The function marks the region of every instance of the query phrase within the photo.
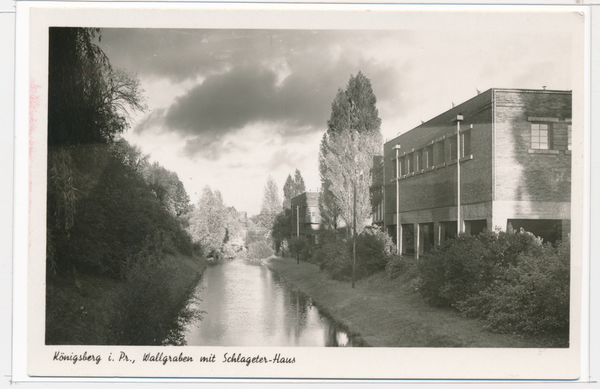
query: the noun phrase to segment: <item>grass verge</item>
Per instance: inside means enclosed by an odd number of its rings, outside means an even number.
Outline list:
[[[114,330],[114,324],[123,313],[118,310],[123,307],[122,298],[128,295],[124,281],[92,274],[75,272],[71,277],[59,277],[51,274],[47,276],[46,297],[46,344],[75,345],[110,345],[121,344],[120,337]],[[169,316],[177,313],[184,307],[206,266],[206,261],[198,257],[190,257],[179,255],[165,256],[165,261],[170,261],[175,270],[171,276],[171,282],[170,289],[178,301],[170,312],[163,314]],[[173,317],[164,319],[169,321]]]
[[[506,348],[537,348],[564,347],[565,340],[552,337],[527,337],[519,335],[494,333],[484,330],[480,321],[463,317],[454,308],[440,308],[429,306],[409,285],[409,281],[405,276],[391,280],[383,271],[356,282],[356,288],[352,288],[349,282],[337,281],[332,279],[316,265],[304,262],[297,264],[293,258],[270,257],[264,261],[269,268],[316,301],[326,312],[354,333],[358,333],[368,345],[376,347],[473,347]]]

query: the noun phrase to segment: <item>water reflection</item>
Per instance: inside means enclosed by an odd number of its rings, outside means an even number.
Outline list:
[[[201,321],[190,324],[186,329],[185,337],[188,345],[217,346],[322,346],[330,347],[352,346],[352,339],[330,319],[322,315],[306,296],[292,289],[264,266],[237,259],[207,268],[196,292],[202,301],[198,303],[198,308],[206,312]]]

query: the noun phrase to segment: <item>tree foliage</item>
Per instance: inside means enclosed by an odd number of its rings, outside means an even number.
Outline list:
[[[222,199],[222,195],[218,190],[214,192],[209,186],[205,186],[202,195],[198,201],[190,219],[189,231],[193,239],[200,244],[204,255],[214,251],[218,251],[222,248],[226,235],[226,231],[227,211]]]
[[[168,170],[158,164],[158,162],[154,162],[153,164],[149,164],[145,167],[144,176],[150,188],[162,206],[174,216],[179,217],[189,212],[190,208],[190,199],[176,173]]]
[[[294,177],[292,178],[291,174],[289,174],[284,185],[283,189],[284,197],[283,204],[283,208],[286,209],[291,207],[291,199],[305,192],[306,188],[303,178],[299,170],[297,168],[295,171]]]
[[[284,195],[283,206],[284,210],[290,208],[291,206],[291,200],[294,196],[294,181],[290,173],[288,176],[284,185],[283,190]]]
[[[53,129],[48,133],[48,142],[49,146],[60,145],[73,145],[89,143],[106,143],[113,140],[128,128],[128,114],[132,111],[143,111],[145,108],[142,90],[138,78],[121,70],[112,68],[105,54],[93,41],[99,34],[99,29],[83,28],[53,28],[49,32],[49,79],[48,126]]]
[[[568,332],[569,324],[570,256],[568,248],[559,243],[554,246],[523,230],[516,232],[510,228],[507,232],[500,231],[496,232],[486,231],[477,236],[460,235],[434,250],[420,262],[418,268],[418,291],[433,305],[452,305],[465,315],[483,319],[486,328],[500,332],[517,332],[535,334],[550,332]]]
[[[254,217],[254,221],[259,231],[267,237],[270,235],[277,215],[281,210],[282,208],[277,186],[275,180],[270,176],[269,176],[264,188],[262,204],[260,214]]]
[[[271,233],[275,247],[276,252],[279,253],[283,242],[287,239],[291,237],[292,229],[292,213],[291,208],[286,208],[276,216]]]
[[[355,76],[351,76],[346,90],[339,90],[332,104],[332,111],[327,130],[322,139],[319,158],[319,169],[322,181],[323,193],[320,198],[320,211],[324,224],[329,227],[336,227],[340,218],[348,225],[352,225],[354,214],[354,191],[356,191],[356,218],[359,223],[371,214],[370,193],[372,178],[373,157],[380,152],[382,138],[380,130],[381,120],[378,115],[375,96],[369,80],[360,72]]]
[[[278,190],[277,185],[274,179],[270,176],[269,176],[265,185],[263,195],[262,205],[261,209],[261,213],[265,214],[274,215],[278,213],[281,209],[281,203]]]
[[[294,179],[294,195],[296,196],[305,192],[306,188],[304,180],[299,170],[297,169],[295,170]]]
[[[141,285],[166,298],[154,304],[157,309],[140,311],[135,318],[148,324],[146,328],[128,328],[140,335],[170,333],[180,324],[172,300],[183,297],[167,281],[175,278],[176,269],[163,263],[166,254],[192,255],[192,242],[176,214],[187,206],[187,195],[176,175],[156,164],[150,165],[146,154],[119,137],[129,126],[128,119],[131,112],[145,109],[139,81],[135,76],[111,67],[107,57],[93,41],[100,38],[99,29],[67,28],[50,28],[49,41],[48,151],[47,178],[46,344],[72,344],[76,342],[63,318],[76,317],[82,328],[92,324],[90,318],[115,319],[126,316],[128,307],[140,303],[135,296]],[[87,292],[80,289],[81,279],[94,279],[95,291],[111,285],[122,291],[122,304],[107,312],[90,312],[90,316],[82,316],[76,294],[83,298]],[[123,326],[109,337],[102,339],[103,344],[125,342],[121,336],[124,330]],[[130,283],[131,269],[141,283]],[[90,337],[76,341],[89,345]],[[153,343],[163,341],[152,335]]]

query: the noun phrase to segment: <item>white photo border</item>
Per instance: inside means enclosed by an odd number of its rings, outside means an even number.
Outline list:
[[[289,370],[283,369],[275,374],[271,371],[258,369],[250,374],[245,366],[235,367],[228,366],[210,373],[176,369],[157,370],[155,365],[148,369],[108,369],[92,367],[48,367],[49,357],[57,347],[43,346],[43,324],[40,333],[39,318],[43,318],[43,308],[40,315],[29,312],[29,319],[23,321],[22,313],[18,312],[14,319],[29,326],[14,326],[16,336],[25,334],[27,341],[27,371],[31,380],[35,376],[84,376],[88,380],[92,377],[166,377],[312,379],[477,379],[581,379],[582,370],[579,364],[581,341],[586,337],[579,333],[579,321],[570,321],[577,330],[571,337],[572,348],[566,349],[378,349],[335,350],[295,348],[289,352],[312,361],[310,366],[298,364]],[[121,27],[147,24],[148,18],[123,16],[125,11],[154,13],[149,8],[160,9],[160,18],[155,26],[166,27],[165,13],[185,12],[188,7],[214,12],[209,20],[198,19],[190,23],[216,24],[220,28],[231,28],[243,25],[247,28],[285,28],[286,18],[277,18],[274,26],[265,26],[263,17],[253,20],[248,16],[259,12],[294,13],[293,19],[298,19],[298,14],[309,11],[316,13],[339,12],[340,4],[323,6],[288,4],[283,7],[271,4],[218,4],[180,4],[177,12],[172,4],[129,4],[52,3],[20,2],[19,6],[30,18],[29,51],[33,53],[26,68],[32,72],[17,78],[17,103],[22,107],[23,101],[27,102],[29,88],[22,87],[33,78],[39,81],[41,106],[45,107],[47,91],[44,87],[47,83],[42,74],[47,73],[47,27],[54,25],[67,25],[108,27],[107,20]],[[15,196],[15,230],[19,241],[15,245],[15,258],[30,258],[25,263],[38,263],[40,257],[45,258],[45,246],[40,244],[45,238],[45,160],[44,139],[35,133],[28,139],[28,120],[17,113],[16,122],[16,153],[15,188],[23,194],[22,190],[29,187],[28,177],[33,176],[31,198],[27,201],[27,188],[23,197]],[[580,126],[584,144],[574,143],[573,155],[581,155],[582,159],[573,162],[573,181],[576,188],[572,196],[572,204],[585,193],[584,178],[589,161],[588,146],[589,132],[589,110],[584,112],[587,98],[587,83],[582,80],[581,85],[574,87],[574,127]],[[45,296],[43,266],[31,266],[25,271],[28,289],[15,281],[15,290],[21,297],[24,290],[29,298],[20,306],[39,307]],[[572,312],[581,318],[580,302],[585,304],[585,281],[572,289]],[[585,200],[578,207],[574,206],[573,230],[580,226],[579,237],[585,243],[584,218]],[[125,347],[91,346],[70,346],[63,349],[68,350],[106,353],[108,349],[117,350]],[[22,245],[23,234],[40,234],[38,226],[44,226],[44,239]],[[581,280],[587,265],[585,260],[572,265],[572,278]],[[396,5],[370,7],[370,16],[380,12],[398,12]],[[376,369],[364,361],[380,358],[395,361]],[[344,366],[342,371],[322,363],[313,363],[320,359],[324,361],[339,360]],[[437,11],[456,12],[456,6],[435,6]],[[460,10],[491,11],[488,7],[465,6]],[[518,12],[539,11],[541,6],[526,7],[520,6]],[[585,8],[571,7],[571,11],[582,11],[589,26],[589,13]],[[45,123],[44,108],[38,117],[39,128],[43,129]],[[419,360],[436,365],[434,370],[414,362]],[[399,6],[404,10],[419,10],[419,6]],[[501,368],[489,368],[490,358]],[[35,152],[29,156],[29,147],[33,143]],[[506,11],[508,6],[499,6],[498,12]],[[213,348],[215,353],[224,353],[223,349]],[[544,7],[544,12],[552,10],[557,7]],[[22,168],[27,165],[32,162],[30,171]],[[463,370],[465,361],[473,363]],[[227,16],[214,17],[217,12]],[[586,49],[582,41],[580,50]],[[183,26],[179,19],[176,26]],[[585,249],[578,257],[585,256]],[[18,275],[23,276],[22,266]],[[363,8],[354,11],[358,15]],[[18,66],[24,65],[18,58]],[[585,73],[581,62],[581,74]],[[580,292],[584,289],[583,300]]]

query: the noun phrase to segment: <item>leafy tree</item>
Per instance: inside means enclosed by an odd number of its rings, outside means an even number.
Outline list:
[[[335,197],[330,189],[331,183],[328,177],[330,173],[326,161],[328,153],[328,139],[327,133],[323,135],[320,147],[319,160],[319,168],[322,184],[322,189],[319,195],[319,208],[321,220],[322,223],[326,229],[336,230],[338,228],[340,221],[340,210],[335,201]]]
[[[370,193],[373,157],[380,152],[382,138],[380,130],[381,120],[378,116],[378,111],[376,107],[376,98],[372,90],[371,83],[360,71],[356,76],[351,76],[346,90],[339,90],[332,104],[332,112],[328,123],[328,129],[322,140],[319,159],[319,166],[324,192],[320,202],[322,217],[331,225],[336,224],[337,215],[348,225],[352,225],[354,214],[354,199],[356,195],[356,220],[360,222],[371,214]]]
[[[93,41],[97,36],[100,40],[100,29],[78,28],[49,28],[49,75],[48,121],[47,260],[50,269],[55,271],[59,268],[66,270],[70,268],[69,255],[62,250],[68,250],[72,228],[79,222],[77,213],[82,212],[84,201],[102,178],[102,167],[118,154],[120,144],[115,144],[118,135],[128,128],[128,111],[144,111],[142,92],[136,77],[111,67],[107,57]],[[128,159],[137,158],[134,151]],[[103,149],[95,145],[104,145]],[[59,258],[63,263],[58,265]]]
[[[281,209],[281,203],[276,183],[273,178],[269,176],[265,185],[263,194],[264,193],[262,202],[261,213],[265,214],[269,214],[273,215],[278,213]]]
[[[374,214],[383,202],[383,197],[384,189],[383,191],[384,179],[384,165],[382,156],[375,156],[373,160],[372,173],[372,185],[370,189],[370,199],[372,211]],[[382,227],[382,222],[381,220],[379,227]]]
[[[305,184],[302,176],[299,170],[297,169],[295,170],[294,181],[294,197],[305,192],[306,190]]]
[[[225,223],[226,233],[225,243],[235,241],[241,241],[243,234],[243,229],[237,210],[233,207],[228,207],[226,210],[226,219]]]
[[[291,225],[292,221],[292,215],[291,208],[286,208],[276,216],[273,226],[271,235],[272,235],[275,247],[276,252],[280,253],[280,249],[283,242],[287,239],[291,237],[292,227]]]
[[[221,194],[218,190],[214,192],[209,186],[205,186],[201,197],[198,202],[190,219],[189,232],[193,239],[200,244],[204,254],[206,255],[212,251],[218,251],[222,248],[226,235],[226,209]]]
[[[284,185],[283,190],[284,195],[283,206],[284,210],[290,208],[291,206],[291,199],[295,196],[294,193],[295,193],[294,188],[294,181],[290,173],[288,176]]]
[[[259,226],[260,230],[264,232],[266,236],[270,235],[276,216],[281,210],[281,204],[276,183],[273,178],[269,176],[265,185],[260,215],[257,215],[255,222]]]
[[[129,112],[144,109],[139,82],[135,76],[112,68],[105,54],[92,41],[100,38],[98,29],[67,28],[51,28],[49,51],[47,237],[46,307],[46,344],[135,344],[161,342],[163,336],[181,328],[178,312],[187,287],[173,286],[176,279],[179,283],[178,270],[164,260],[166,254],[192,255],[192,241],[176,218],[171,197],[184,204],[187,197],[178,179],[158,165],[148,165],[148,155],[119,137],[127,129]],[[110,289],[119,291],[119,304],[110,303],[112,293],[87,298],[87,293],[101,293]],[[74,320],[81,322],[81,328],[91,328],[95,331],[75,331],[67,324]],[[98,319],[109,329],[104,336],[97,337]],[[90,315],[80,311],[83,298]],[[146,174],[150,167],[153,171],[151,180]],[[184,310],[183,317],[191,317],[189,310]],[[138,338],[143,334],[151,334],[148,339]],[[105,309],[108,304],[115,309]]]
[[[284,195],[283,208],[286,209],[291,207],[291,199],[305,192],[306,190],[305,184],[302,176],[299,170],[297,168],[295,172],[293,179],[289,173],[283,188]]]
[[[166,169],[158,164],[158,161],[151,164],[147,164],[145,171],[145,178],[150,188],[163,207],[173,215],[177,217],[181,216],[189,212],[190,208],[189,197],[183,186],[183,184],[179,179],[177,174]]]
[[[115,136],[125,131],[128,127],[128,111],[144,111],[145,107],[139,81],[135,76],[112,68],[106,56],[98,46],[92,43],[97,35],[100,40],[99,29],[83,28],[49,28],[49,73],[48,146],[93,143],[106,143],[115,139]]]

